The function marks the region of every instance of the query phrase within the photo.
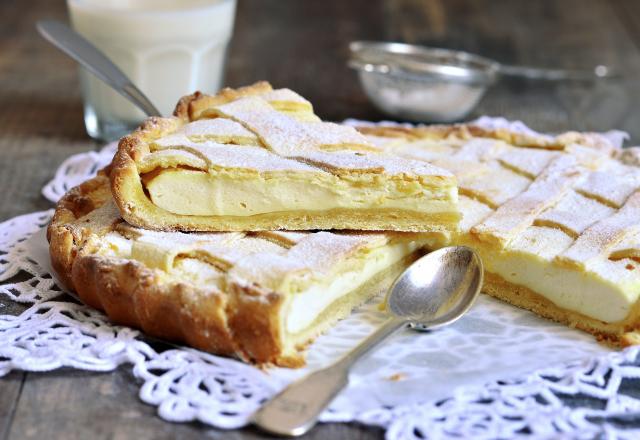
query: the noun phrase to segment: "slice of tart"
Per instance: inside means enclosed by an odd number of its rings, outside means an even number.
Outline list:
[[[52,263],[61,280],[87,304],[105,311],[114,322],[141,328],[149,335],[179,341],[220,355],[232,355],[253,363],[297,367],[304,364],[303,350],[308,343],[355,307],[380,292],[402,270],[421,254],[423,245],[433,247],[444,238],[440,234],[327,232],[235,232],[201,233],[164,232],[137,228],[123,221],[109,193],[108,177],[101,175],[73,189],[60,201],[48,230]]]
[[[320,121],[307,100],[288,89],[274,90],[265,82],[236,90],[226,89],[214,96],[196,94],[182,99],[177,108],[175,117],[150,119],[137,131],[121,140],[113,165],[111,181],[114,198],[123,218],[131,224],[157,230],[206,231],[239,231],[333,229],[414,231],[452,231],[457,228],[458,219],[456,178],[449,172],[425,162],[389,155],[370,142],[354,128]]]
[[[542,135],[526,130],[509,128],[487,129],[477,124],[423,128],[361,127],[360,131],[387,152],[416,160],[425,160],[452,171],[458,179],[462,213],[461,233],[454,242],[472,247],[480,253],[486,270],[484,292],[518,306],[532,310],[538,314],[590,332],[613,343],[622,345],[640,343],[640,190],[639,148],[622,149],[600,134],[570,132],[557,136]]]

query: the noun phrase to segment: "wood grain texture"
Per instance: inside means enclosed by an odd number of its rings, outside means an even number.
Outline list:
[[[18,372],[13,372],[1,379],[0,382],[0,439],[8,438],[9,432],[11,428],[22,387],[26,373]]]
[[[142,404],[137,397],[139,387],[125,367],[112,374],[103,374],[80,371],[66,370],[44,374],[28,374],[8,434],[7,439],[96,439],[122,439],[155,440],[180,438],[185,440],[207,438],[215,439],[248,440],[264,438],[253,429],[226,431],[206,428],[199,424],[177,424],[165,422],[156,416],[154,407]],[[330,425],[320,425],[310,434],[310,438],[321,438],[334,439],[345,438],[357,440],[377,437],[382,433],[378,430],[354,426]]]
[[[621,80],[595,83],[549,83],[510,79],[493,86],[472,116],[488,114],[520,119],[539,130],[558,131],[569,129],[590,130],[624,129],[630,132],[634,142],[640,143],[640,30],[640,2],[633,0],[420,0],[239,0],[236,30],[231,46],[226,78],[229,86],[238,86],[262,79],[296,90],[314,103],[317,113],[326,119],[339,120],[349,117],[377,120],[387,119],[370,105],[358,85],[356,74],[346,67],[348,41],[358,39],[393,40],[472,51],[508,63],[577,68],[603,64],[617,65],[626,76]],[[38,0],[28,1],[8,0],[0,2],[0,209],[0,220],[52,206],[40,194],[40,189],[67,155],[99,147],[84,132],[76,65],[38,36],[33,26],[39,18],[67,19],[64,1]],[[14,373],[0,380],[0,439],[47,438],[218,438],[245,439],[264,438],[251,429],[229,432],[210,429],[198,424],[170,424],[155,417],[155,409],[138,401],[138,388],[127,367],[108,375],[65,370],[43,374]],[[383,438],[382,431],[350,425],[320,425],[308,438],[353,439]],[[0,298],[0,313],[19,313],[19,307],[1,307],[8,299]]]

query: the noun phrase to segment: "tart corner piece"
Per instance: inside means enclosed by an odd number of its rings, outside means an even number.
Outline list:
[[[491,129],[478,125],[467,124],[424,128],[362,127],[361,132],[376,139],[389,152],[418,160],[426,160],[450,170],[458,177],[462,218],[456,243],[467,245],[477,250],[482,257],[485,269],[484,292],[537,314],[589,332],[609,344],[622,346],[639,342],[640,316],[640,172],[638,147],[622,149],[601,134],[570,132],[554,136],[503,127]]]
[[[132,134],[123,138],[113,163],[111,181],[114,198],[124,219],[137,226],[158,230],[215,231],[339,229],[456,232],[459,218],[456,179],[451,172],[428,163],[387,154],[352,127],[320,121],[307,100],[289,89],[272,89],[268,83],[263,82],[239,89],[225,89],[215,96],[196,94],[181,99],[173,118],[151,118]]]
[[[114,322],[140,328],[151,336],[177,341],[218,354],[235,356],[251,363],[298,367],[304,364],[304,349],[310,342],[357,306],[378,293],[402,270],[420,255],[425,245],[432,247],[446,238],[439,234],[332,232],[283,232],[279,231],[192,233],[155,231],[131,226],[122,219],[109,193],[108,179],[102,174],[69,192],[59,203],[48,231],[53,266],[60,277],[85,303],[105,311]]]

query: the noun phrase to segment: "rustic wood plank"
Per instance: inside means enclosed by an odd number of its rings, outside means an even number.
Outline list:
[[[0,161],[0,188],[4,196],[0,197],[0,221],[25,213],[52,208],[53,204],[44,198],[41,194],[41,189],[53,176],[56,167],[70,155],[95,148],[96,144],[91,140],[71,141],[61,137],[21,136],[0,136],[0,150],[6,159]]]
[[[15,412],[8,439],[122,439],[135,438],[141,440],[150,439],[199,439],[203,437],[243,440],[266,438],[252,429],[225,431],[212,429],[196,423],[186,424],[174,424],[162,421],[155,414],[155,408],[141,403],[137,397],[139,387],[125,367],[114,373],[106,374],[67,370],[44,374],[29,374]],[[381,430],[356,426],[342,425],[320,425],[306,437],[312,439],[362,439],[381,438]]]
[[[0,132],[3,137],[46,137],[51,136],[62,137],[67,140],[86,140],[82,118],[82,107],[75,62],[55,49],[35,31],[35,21],[45,18],[66,20],[66,8],[64,3],[38,0],[27,5],[17,1],[0,2],[0,15],[2,22],[0,33],[0,114]]]
[[[473,51],[505,62],[564,67],[575,67],[606,63],[620,66],[629,75],[622,81],[596,84],[555,84],[510,80],[495,86],[475,112],[520,119],[541,130],[622,128],[630,131],[636,142],[640,142],[640,82],[636,81],[640,66],[640,3],[633,0],[536,0],[370,0],[303,2],[296,0],[240,0],[238,17],[227,70],[227,84],[236,87],[263,78],[298,91],[315,103],[316,111],[324,118],[336,120],[352,117],[376,120],[386,118],[369,104],[358,85],[356,75],[345,67],[348,41],[358,39],[387,39]],[[66,19],[64,2],[37,0],[30,2],[0,1],[0,119],[0,189],[0,220],[51,206],[40,195],[40,188],[52,175],[56,167],[67,155],[98,147],[84,132],[75,63],[51,47],[34,32],[34,22],[41,18]],[[0,437],[17,438],[190,438],[201,437],[243,439],[264,438],[253,430],[219,431],[196,424],[169,424],[155,416],[155,409],[137,400],[138,386],[125,367],[109,375],[64,370],[46,374],[12,374],[0,380]],[[309,438],[367,439],[383,437],[381,431],[348,425],[326,425],[314,430]],[[21,396],[20,382],[26,377]]]
[[[19,372],[13,372],[0,379],[0,439],[6,439],[10,430],[24,380],[25,373]]]
[[[52,176],[56,166],[71,154],[96,148],[96,144],[85,135],[82,119],[82,107],[78,85],[76,64],[40,37],[35,30],[35,21],[45,17],[66,20],[65,6],[63,2],[40,1],[27,5],[17,1],[0,2],[0,15],[2,22],[0,29],[0,119],[0,151],[3,157],[0,161],[0,186],[3,195],[0,199],[0,221],[27,212],[50,208],[51,204],[40,195],[41,188]]]
[[[591,83],[571,82],[556,83],[519,80],[506,80],[497,84],[489,91],[472,116],[487,114],[522,120],[539,130],[560,131],[568,129],[587,130],[606,130],[617,128],[629,131],[636,142],[640,141],[640,86],[636,80],[640,67],[640,53],[609,2],[597,0],[546,0],[534,1],[488,0],[471,1],[461,0],[389,0],[386,14],[391,16],[386,33],[388,38],[436,47],[445,47],[469,51],[493,58],[502,62],[538,66],[572,68],[587,67],[603,64],[618,66],[627,76],[621,80]],[[620,4],[637,6],[637,2],[619,0]],[[431,23],[423,17],[426,11],[430,11]]]
[[[258,0],[260,1],[240,1],[235,34],[230,49],[230,55],[226,79],[231,86],[243,85],[257,80],[266,79],[279,87],[288,87],[300,93],[312,102],[316,111],[322,118],[337,121],[350,117],[375,119],[383,116],[370,106],[360,89],[355,73],[347,69],[348,42],[358,39],[384,39],[384,15],[381,1],[360,0],[340,1],[300,1]]]
[[[619,0],[610,0],[609,4],[614,9],[620,20],[624,25],[626,31],[637,47],[640,48],[640,5],[637,1]]]

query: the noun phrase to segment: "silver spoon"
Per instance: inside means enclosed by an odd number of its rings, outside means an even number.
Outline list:
[[[429,330],[452,323],[458,319],[470,308],[481,289],[483,277],[483,267],[480,258],[472,249],[462,246],[443,248],[420,258],[400,275],[392,285],[387,296],[387,306],[392,315],[380,328],[333,365],[314,372],[290,385],[260,408],[253,416],[252,423],[273,434],[288,436],[298,436],[305,433],[314,426],[320,414],[333,399],[348,383],[349,369],[361,358],[388,337],[408,324],[419,330]]]
[[[37,21],[37,30],[43,37],[68,55],[111,87],[117,92],[126,98],[149,116],[161,116],[160,112],[151,102],[114,63],[92,44],[79,34],[61,22],[50,20]]]

